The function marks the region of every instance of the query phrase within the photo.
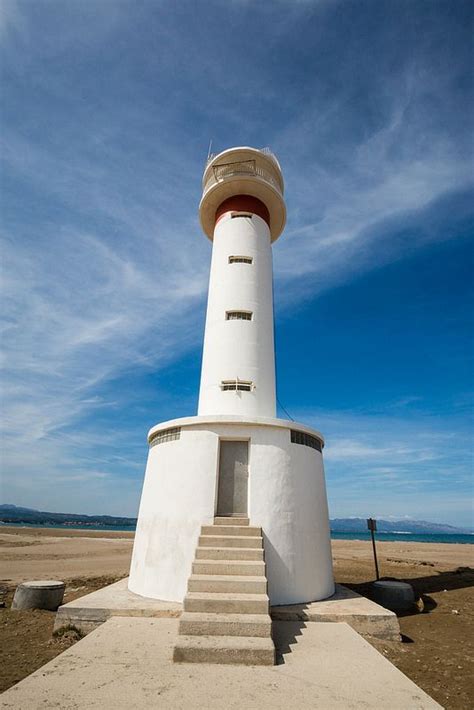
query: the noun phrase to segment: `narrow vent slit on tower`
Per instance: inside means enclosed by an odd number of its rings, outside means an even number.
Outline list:
[[[240,256],[232,255],[230,256],[229,257],[229,264],[237,263],[252,264],[253,260],[253,258],[248,256]]]
[[[246,311],[227,311],[226,314],[226,320],[246,320],[248,321],[252,320],[252,312]]]
[[[180,439],[180,434],[181,430],[180,426],[166,429],[160,431],[150,437],[149,442],[150,447],[159,444],[174,440]]]
[[[253,383],[250,381],[231,380],[221,381],[221,387],[223,391],[251,391],[253,387]]]
[[[304,445],[315,449],[322,453],[322,447],[321,442],[317,438],[310,435],[304,432],[299,431],[295,430],[291,430],[291,442],[294,443]]]

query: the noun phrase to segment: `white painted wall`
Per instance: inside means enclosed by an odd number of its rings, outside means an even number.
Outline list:
[[[181,439],[152,446],[149,451],[137,525],[129,579],[129,589],[143,596],[166,600],[183,601],[201,525],[213,522],[217,467],[215,435],[186,428],[181,430]]]
[[[255,416],[274,417],[276,412],[272,281],[272,253],[269,227],[263,219],[256,215],[251,218],[232,218],[230,211],[217,222],[214,234],[201,377],[198,414],[239,414],[251,417]],[[255,388],[252,392],[234,392],[221,390],[221,381],[237,379],[254,382]],[[231,310],[252,311],[252,321],[226,320],[226,312]],[[253,258],[253,264],[228,263],[231,255],[249,256]]]
[[[183,601],[201,525],[212,522],[216,505],[219,438],[249,439],[249,515],[251,523],[263,527],[270,599],[272,604],[286,604],[311,601],[328,597],[334,591],[327,505],[322,456],[316,449],[291,443],[288,422],[282,420],[243,422],[216,422],[215,418],[184,418],[179,440],[156,445],[150,449],[134,546],[129,584],[130,590],[142,595],[165,600]],[[308,432],[308,427],[294,423],[294,427]],[[168,425],[179,426],[180,420],[175,420]]]

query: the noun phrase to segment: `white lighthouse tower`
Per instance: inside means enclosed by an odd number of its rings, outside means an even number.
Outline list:
[[[146,597],[181,602],[185,595],[201,527],[213,525],[215,518],[245,518],[262,530],[269,598],[272,605],[300,603],[326,598],[334,593],[327,502],[322,456],[323,440],[321,434],[302,424],[276,418],[276,408],[272,278],[272,245],[284,228],[286,214],[282,173],[277,159],[270,151],[238,146],[210,157],[203,175],[203,193],[199,210],[202,229],[213,243],[199,400],[198,415],[155,425],[148,434],[149,451],[129,580],[130,590]]]

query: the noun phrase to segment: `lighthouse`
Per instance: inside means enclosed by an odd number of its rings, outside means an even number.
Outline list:
[[[225,550],[212,542],[212,526],[229,524],[237,536],[241,524],[261,531],[260,556],[244,553],[253,539],[221,542],[233,550],[234,569],[240,560],[265,560],[268,600],[273,605],[302,603],[327,598],[334,593],[327,500],[323,463],[323,436],[308,426],[276,417],[276,396],[272,278],[272,246],[282,233],[286,219],[283,176],[278,160],[269,150],[238,146],[209,157],[204,171],[199,215],[203,232],[213,243],[198,408],[197,415],[164,422],[153,427],[148,434],[149,450],[130,571],[129,590],[156,599],[183,602],[198,557],[213,563],[225,558]],[[292,372],[294,389],[304,386]]]

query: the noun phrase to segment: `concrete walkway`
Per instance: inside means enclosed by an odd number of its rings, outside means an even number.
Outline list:
[[[108,709],[147,710],[151,709],[234,710],[381,710],[433,710],[440,707],[345,623],[312,623],[281,621],[274,623],[274,637],[280,664],[275,666],[220,666],[204,664],[178,664],[172,662],[172,652],[178,629],[178,619],[113,617],[68,650],[8,691],[0,697],[0,708],[36,710],[54,708],[73,710]]]

